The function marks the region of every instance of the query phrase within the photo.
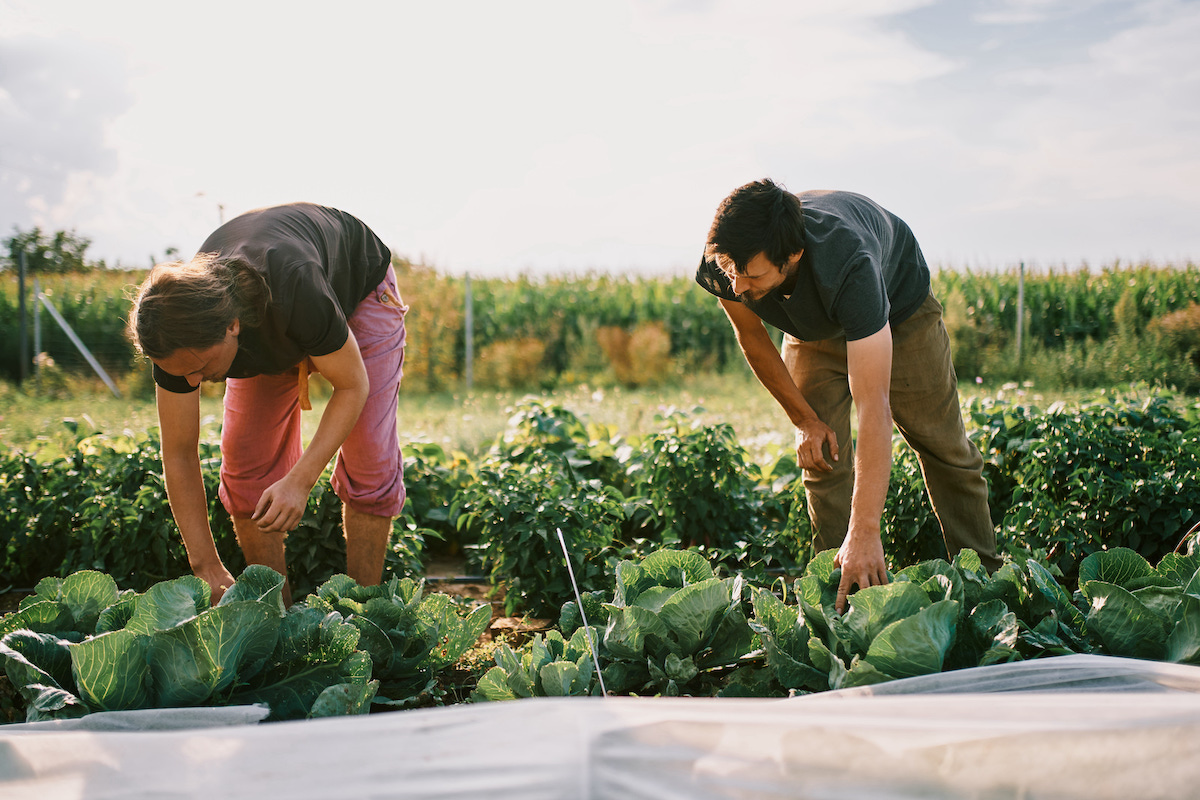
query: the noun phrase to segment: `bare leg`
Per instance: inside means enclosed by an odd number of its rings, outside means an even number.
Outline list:
[[[346,540],[347,574],[360,585],[366,586],[379,584],[382,576],[386,553],[392,530],[392,517],[378,516],[356,511],[347,505],[343,505],[344,532]]]
[[[285,606],[291,606],[291,596],[290,585],[287,580],[287,572],[285,550],[285,533],[263,533],[252,519],[233,517],[233,523],[237,539],[248,564],[260,564],[269,567],[284,576],[283,599]]]

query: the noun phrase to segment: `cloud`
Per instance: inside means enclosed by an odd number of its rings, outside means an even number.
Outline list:
[[[775,0],[750,4],[719,0],[621,0],[589,5],[533,0],[516,5],[490,2],[325,5],[218,0],[186,10],[127,0],[110,3],[0,1],[24,11],[0,33],[0,219],[29,219],[76,229],[94,240],[94,256],[141,265],[150,251],[193,248],[224,217],[265,204],[308,198],[359,214],[399,251],[453,270],[574,269],[591,267],[689,269],[717,202],[739,183],[770,175],[794,189],[846,188],[872,195],[907,219],[933,252],[950,260],[1035,253],[1075,260],[1160,247],[1200,249],[1191,221],[1200,213],[1192,188],[1200,179],[1198,81],[1193,42],[1200,36],[1199,4],[1180,0],[877,0],[822,4]],[[1097,225],[1114,203],[1137,210],[1136,225]]]
[[[80,40],[22,37],[6,39],[0,51],[0,172],[0,219],[17,226],[36,224],[51,226],[68,222],[56,217],[56,209],[62,204],[80,176],[109,176],[117,167],[119,155],[106,138],[107,126],[133,104],[119,54],[104,45]]]

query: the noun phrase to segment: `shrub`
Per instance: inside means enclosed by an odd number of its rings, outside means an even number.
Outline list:
[[[799,543],[783,520],[788,516],[784,504],[777,501],[774,489],[764,486],[759,465],[748,461],[729,424],[687,426],[687,419],[676,412],[667,418],[664,429],[641,439],[629,452],[626,473],[630,494],[645,497],[649,504],[648,534],[665,546],[698,547],[732,568],[757,570],[779,564],[790,565],[799,556]]]
[[[1046,414],[1027,420],[1017,448],[1008,448],[1008,454],[1019,454],[1005,466],[1011,470],[1012,498],[1001,527],[1001,535],[1009,547],[1018,546],[1027,551],[1045,548],[1053,566],[1069,577],[1076,573],[1080,561],[1092,553],[1119,546],[1131,549],[1152,562],[1171,552],[1200,514],[1200,432],[1195,423],[1174,410],[1166,397],[1157,394],[1138,406],[1111,400],[1092,403],[1072,411],[1057,403]]]
[[[475,369],[475,378],[480,386],[501,389],[521,388],[538,385],[543,374],[543,362],[546,350],[546,342],[530,337],[500,340],[486,345],[480,353]]]
[[[609,364],[617,381],[627,387],[651,386],[661,384],[671,373],[671,338],[666,326],[659,321],[638,323],[631,332],[616,326],[607,326],[597,330],[597,340],[607,356]]]
[[[566,461],[550,454],[525,463],[495,460],[481,466],[476,480],[456,499],[454,510],[459,526],[477,529],[482,556],[494,586],[504,585],[506,611],[510,614],[520,611],[541,616],[551,616],[574,594],[556,532],[563,532],[580,590],[590,590],[603,579],[605,552],[619,533],[624,511],[620,494],[596,480],[585,480],[577,476]]]

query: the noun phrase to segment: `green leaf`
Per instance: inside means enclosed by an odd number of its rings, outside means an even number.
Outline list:
[[[313,718],[359,715],[369,713],[371,703],[375,696],[379,685],[378,681],[371,681],[367,683],[340,683],[324,688],[312,704],[308,717]]]
[[[1020,568],[1012,563],[1005,563],[993,574],[983,586],[979,596],[979,602],[985,602],[989,600],[1000,600],[1011,609],[1017,610],[1023,608],[1029,595],[1029,591]]]
[[[817,554],[809,563],[806,568],[804,577],[812,577],[817,585],[827,585],[833,582],[833,575],[834,571],[840,571],[835,562],[837,549],[830,549]]]
[[[555,661],[542,666],[539,671],[540,688],[546,697],[562,697],[582,694],[586,687],[578,687],[579,669],[576,664],[568,661]]]
[[[645,662],[616,661],[605,664],[601,671],[607,688],[610,694],[616,695],[636,692],[643,688],[650,680],[649,669]]]
[[[136,611],[137,606],[140,600],[140,595],[135,592],[129,591],[122,594],[116,602],[103,610],[97,619],[95,630],[96,634],[122,629],[126,626]]]
[[[1054,610],[1059,617],[1067,621],[1078,630],[1084,624],[1084,616],[1072,602],[1069,594],[1054,578],[1052,574],[1041,564],[1031,559],[1025,564],[1031,587],[1031,596],[1040,600],[1041,608],[1035,603],[1035,612],[1041,615],[1046,607]]]
[[[802,622],[799,606],[788,606],[767,589],[759,588],[753,594],[753,605],[755,618],[750,624],[751,628],[759,634],[766,654],[768,664],[781,685],[789,689],[805,688],[817,691],[827,685],[827,674],[814,668],[811,663],[808,647],[809,632]]]
[[[609,606],[609,619],[604,636],[604,647],[617,658],[640,660],[645,654],[648,641],[662,643],[668,643],[671,638],[671,631],[655,612],[636,606],[625,607]]]
[[[1200,598],[1190,595],[1185,595],[1179,609],[1173,629],[1167,638],[1165,660],[1173,663],[1200,664]]]
[[[631,605],[636,605],[657,613],[661,611],[663,605],[680,590],[679,588],[663,586],[651,586],[641,593]]]
[[[905,581],[897,581],[892,583],[863,588],[850,596],[848,609],[841,619],[850,636],[850,643],[855,653],[865,654],[876,637],[890,624],[914,615],[931,604],[928,594],[921,586]]]
[[[859,686],[873,685],[894,680],[893,676],[883,673],[867,660],[856,658],[845,675],[839,688],[847,688]]]
[[[66,633],[74,630],[74,618],[66,604],[56,600],[42,600],[28,604],[23,604],[19,611],[9,614],[0,620],[0,636],[22,629],[47,633]]]
[[[1069,641],[1064,635],[1065,631],[1055,615],[1051,614],[1039,622],[1034,628],[1020,631],[1019,638],[1023,644],[1036,651],[1043,651],[1043,654],[1056,655],[1066,655],[1082,651],[1075,646],[1074,640]]]
[[[1091,604],[1086,619],[1088,629],[1098,637],[1107,653],[1111,655],[1157,660],[1161,660],[1166,648],[1166,640],[1169,632],[1167,619],[1150,609],[1129,591],[1117,585],[1098,580],[1081,584],[1080,590]]]
[[[1118,547],[1107,550],[1095,552],[1083,559],[1079,567],[1079,582],[1081,586],[1087,582],[1098,581],[1116,585],[1125,588],[1130,588],[1128,584],[1138,579],[1150,578],[1156,574],[1154,569],[1144,557],[1129,548]]]
[[[1160,561],[1156,569],[1159,574],[1176,584],[1182,586],[1187,584],[1200,568],[1200,552],[1189,555],[1172,552],[1166,554]]]
[[[128,630],[119,630],[102,634],[69,646],[71,653],[73,677],[81,698],[94,710],[127,710],[153,707],[153,697],[150,687],[150,672],[145,653],[149,638]]]
[[[498,701],[519,699],[509,686],[507,680],[508,674],[502,667],[496,666],[491,668],[480,678],[472,695],[473,700]]]
[[[51,634],[34,632],[26,630],[19,630],[0,638],[0,655],[5,656],[6,670],[13,685],[18,688],[27,682],[39,681],[53,683],[64,688],[73,688],[69,642]],[[23,673],[29,672],[30,677],[12,675],[13,671],[18,669]]]
[[[686,585],[698,583],[714,578],[714,574],[708,561],[698,553],[688,550],[660,550],[649,554],[641,561],[641,568],[657,585],[681,588]]]
[[[278,664],[301,661],[324,662],[339,662],[347,658],[356,649],[360,633],[357,629],[345,622],[339,613],[326,613],[298,605],[292,607],[281,623],[277,647],[271,658],[271,663]]]
[[[690,656],[682,658],[673,653],[667,653],[662,669],[667,678],[679,685],[687,684],[699,674],[699,670]]]
[[[1017,616],[1000,601],[994,600],[976,606],[968,615],[969,626],[979,641],[984,642],[989,647],[995,644],[1015,647],[1020,628]]]
[[[1173,619],[1186,595],[1180,587],[1176,586],[1167,587],[1156,585],[1151,585],[1135,590],[1131,590],[1131,594],[1156,615],[1168,620]]]
[[[979,554],[973,549],[966,548],[961,550],[953,559],[953,565],[960,570],[970,572],[981,578],[985,578],[987,574],[986,570],[983,566]]]
[[[371,673],[371,661],[367,654],[356,649],[361,632],[336,613],[326,613],[297,604],[289,610],[287,616],[280,621],[277,645],[261,673],[246,687],[237,689],[227,700],[231,703],[247,703],[264,702],[271,708],[270,720],[305,718],[323,688],[345,682],[366,682]]]
[[[192,574],[172,580],[161,582],[152,586],[141,596],[136,609],[125,629],[130,632],[147,635],[159,630],[170,629],[191,618],[210,606],[211,591],[204,581]]]
[[[216,605],[220,606],[241,601],[255,601],[264,602],[276,609],[281,617],[286,614],[282,591],[285,581],[284,576],[264,565],[249,564]]]
[[[430,655],[430,666],[436,670],[452,665],[475,644],[487,629],[492,617],[492,610],[489,604],[480,604],[463,618],[447,595],[434,594],[425,598],[419,609],[419,615],[435,628],[438,643]]]
[[[702,582],[685,586],[667,600],[663,605],[659,617],[677,643],[680,655],[691,656],[711,640],[723,615],[730,605],[730,592],[724,581],[712,577]]]
[[[280,620],[271,604],[255,601],[236,601],[210,609],[171,629],[156,632],[150,636],[146,654],[159,707],[179,707],[201,704],[232,686],[235,681],[246,681],[254,677],[275,649]]]
[[[847,669],[845,663],[817,637],[813,635],[809,642],[809,650],[814,667],[825,674],[828,688],[835,690],[841,688],[847,676]]]
[[[1200,568],[1197,571],[1184,587],[1184,592],[1189,595],[1200,597]]]
[[[395,647],[387,632],[382,629],[369,617],[361,615],[353,615],[345,620],[359,630],[360,634],[357,646],[368,653],[373,663],[377,665],[381,673],[391,665],[395,656]]]
[[[97,620],[102,611],[118,601],[118,592],[115,580],[109,575],[97,571],[85,570],[71,574],[64,579],[61,585],[61,598],[70,610],[75,620],[75,629],[88,635],[94,633],[96,629]]]
[[[959,603],[948,600],[934,603],[913,616],[893,622],[876,637],[869,648],[866,659],[879,671],[897,678],[909,677],[940,672],[947,652],[955,639]]]

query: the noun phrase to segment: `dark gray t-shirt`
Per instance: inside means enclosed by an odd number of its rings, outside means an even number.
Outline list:
[[[911,316],[927,298],[930,290],[930,273],[913,233],[901,219],[862,195],[841,191],[810,191],[796,194],[801,200],[806,242],[794,290],[787,298],[778,289],[757,301],[740,298],[714,261],[702,259],[695,280],[710,293],[728,300],[740,300],[764,321],[806,342],[843,337],[850,341],[873,335],[890,322],[894,326]]]
[[[242,327],[229,377],[239,378],[287,372],[306,357],[333,354],[346,343],[349,330],[347,320],[357,306],[384,279],[392,257],[389,248],[364,223],[346,212],[309,203],[295,203],[250,211],[233,219],[212,233],[199,250],[242,259],[264,275],[273,295],[263,322],[255,328]],[[197,390],[182,377],[173,376],[154,366],[155,383],[172,392],[185,393]]]

